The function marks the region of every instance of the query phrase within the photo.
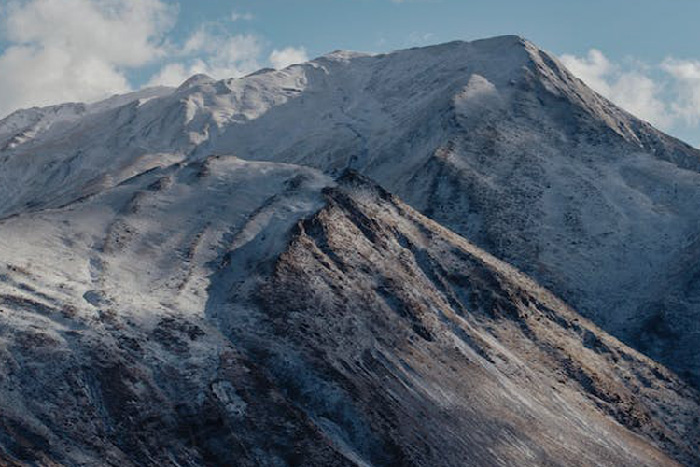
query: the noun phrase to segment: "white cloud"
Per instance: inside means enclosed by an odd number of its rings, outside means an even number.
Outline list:
[[[647,68],[641,64],[634,63],[626,67],[613,63],[600,51],[592,48],[585,57],[578,57],[571,55],[564,55],[560,58],[567,68],[594,90],[640,118],[647,120],[661,128],[668,129],[674,122],[674,116],[662,97],[664,93],[664,84],[649,76]]]
[[[676,97],[670,105],[678,118],[682,119],[684,124],[694,126],[700,124],[700,61],[692,60],[683,60],[668,58],[661,64],[661,68],[673,78],[673,87]]]
[[[628,59],[620,63],[611,62],[601,51],[593,49],[584,58],[566,54],[560,57],[561,61],[576,75],[592,88],[612,101],[634,114],[649,121],[663,130],[682,135],[698,145],[697,135],[700,124],[700,60],[680,59],[669,57],[659,63],[650,64]]]
[[[591,49],[586,56],[581,58],[571,55],[563,55],[559,58],[569,70],[582,80],[589,86],[598,92],[605,95],[610,93],[610,86],[606,80],[613,67],[610,62],[603,53],[595,49]]]
[[[192,75],[202,73],[218,79],[242,76],[261,68],[259,60],[263,48],[261,39],[254,35],[248,34],[230,35],[224,32],[216,31],[209,27],[202,27],[189,37],[180,51],[173,54],[177,61],[165,65],[149,81],[148,86],[159,85],[176,86],[180,84]]]
[[[166,86],[177,87],[193,75],[202,73],[206,74],[206,66],[201,62],[195,62],[188,65],[181,63],[172,63],[164,66],[154,75],[150,79],[146,86],[146,87],[157,86]]]
[[[71,101],[89,101],[131,89],[125,74],[126,69],[142,66],[166,54],[164,42],[165,33],[172,27],[177,13],[176,9],[160,0],[26,0],[7,3],[4,13],[3,28],[7,41],[11,44],[0,56],[0,116],[20,107]]]
[[[633,114],[652,123],[662,129],[669,129],[673,124],[675,116],[669,110],[661,95],[663,85],[640,72],[627,72],[621,74],[612,85],[610,95],[612,100],[616,101],[624,108]]]
[[[309,60],[305,48],[301,47],[300,48],[288,47],[280,50],[274,49],[270,55],[269,60],[272,66],[277,69],[281,69],[293,64],[303,63]]]
[[[0,0],[0,39],[9,44],[4,50],[0,49],[0,118],[14,110],[37,105],[48,105],[71,101],[90,101],[133,90],[128,77],[148,64],[163,63],[146,85],[158,84],[176,86],[194,74],[204,73],[216,78],[237,77],[259,69],[267,62],[277,67],[308,60],[304,48],[280,48],[265,56],[266,40],[254,34],[235,34],[229,30],[235,22],[253,20],[251,13],[233,11],[225,20],[203,24],[186,40],[172,37],[178,11],[176,0]]]

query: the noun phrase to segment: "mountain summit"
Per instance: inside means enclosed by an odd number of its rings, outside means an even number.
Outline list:
[[[300,65],[222,81],[198,74],[176,89],[160,88],[87,106],[76,104],[18,112],[0,122],[0,311],[0,414],[0,459],[7,464],[226,465],[688,465],[699,464],[700,306],[700,152],[644,123],[590,90],[552,56],[521,37],[508,36],[372,55],[338,51]]]

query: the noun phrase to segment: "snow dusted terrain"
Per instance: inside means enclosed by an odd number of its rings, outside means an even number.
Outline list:
[[[700,271],[700,153],[631,116],[586,88],[552,57],[519,37],[508,36],[376,55],[338,51],[304,64],[220,82],[199,74],[176,89],[151,89],[90,105],[72,104],[16,112],[0,123],[0,459],[12,465],[673,465],[700,465]]]
[[[5,150],[10,150],[54,128],[55,133],[61,133],[61,129],[82,118],[136,101],[144,102],[152,98],[164,96],[172,92],[172,89],[164,87],[146,88],[142,91],[121,95],[117,95],[102,101],[91,104],[72,103],[40,108],[36,107],[26,110],[19,110],[4,118],[0,123],[0,149]]]

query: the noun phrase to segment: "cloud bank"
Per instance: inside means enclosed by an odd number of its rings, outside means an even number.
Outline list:
[[[690,127],[700,124],[700,61],[669,58],[658,64],[648,64],[630,60],[620,63],[611,62],[600,50],[591,49],[586,56],[580,57],[566,54],[559,57],[565,66],[594,90],[635,115],[648,121],[661,129],[668,130],[678,127]]]
[[[173,25],[177,12],[175,8],[157,0],[35,0],[27,2],[11,2],[5,7],[3,25],[5,39],[11,44],[0,56],[0,115],[13,109],[33,105],[43,105],[59,102],[93,100],[115,93],[129,91],[130,87],[125,71],[151,62],[166,54],[165,34]]]
[[[195,74],[206,74],[215,78],[237,77],[252,72],[262,67],[259,59],[263,49],[261,39],[254,35],[247,34],[231,35],[218,31],[211,27],[202,27],[189,37],[182,48],[173,52],[171,57],[174,61],[163,66],[159,72],[150,79],[148,86],[162,85],[169,86],[177,86],[191,76]]]
[[[11,0],[0,7],[0,33],[9,45],[0,55],[0,119],[15,109],[69,102],[89,102],[134,89],[129,74],[146,66],[159,68],[146,84],[177,86],[193,74],[204,73],[216,78],[238,77],[268,65],[280,67],[308,60],[305,49],[290,47],[274,50],[265,57],[266,40],[253,34],[236,34],[231,32],[234,23],[254,21],[250,13],[233,11],[222,22],[202,24],[193,34],[178,43],[172,36],[178,13],[177,4],[160,0]]]

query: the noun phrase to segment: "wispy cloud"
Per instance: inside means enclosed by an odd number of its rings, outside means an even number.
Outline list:
[[[178,9],[159,0],[34,0],[10,2],[5,8],[2,23],[6,40],[11,44],[0,56],[0,115],[19,107],[69,101],[93,100],[117,92],[127,91],[131,88],[124,70],[142,66],[168,54],[165,33],[173,26]]]
[[[697,126],[700,122],[700,61],[667,58],[660,63],[650,64],[632,60],[616,63],[608,59],[602,51],[592,49],[583,57],[567,54],[560,57],[563,63],[576,75],[592,88],[612,101],[634,114],[665,130],[669,130],[679,126]]]
[[[420,32],[414,32],[409,35],[408,40],[408,44],[412,46],[417,46],[426,45],[434,42],[436,37],[434,33],[428,32],[418,33]]]
[[[148,85],[178,85],[193,74],[204,73],[216,78],[236,77],[249,73],[269,64],[276,67],[308,60],[304,47],[282,47],[267,54],[268,43],[263,37],[249,33],[236,33],[237,23],[254,19],[252,14],[235,10],[218,22],[202,24],[188,38],[176,38],[173,31],[178,15],[178,4],[167,0],[0,0],[0,35],[10,45],[0,52],[0,118],[18,108],[74,101],[93,101],[117,93],[130,91],[134,87],[129,78],[136,71],[162,64],[148,81]]]
[[[683,120],[686,125],[695,126],[700,124],[700,61],[694,60],[684,60],[668,58],[661,64],[661,68],[670,76],[674,79],[674,90],[676,97],[670,105],[673,113],[678,118]]]
[[[250,21],[254,19],[254,16],[250,13],[242,13],[237,11],[233,11],[231,14],[230,18],[232,22],[241,21]]]
[[[215,78],[237,77],[251,72],[261,68],[260,57],[263,49],[262,41],[258,36],[250,34],[230,34],[225,31],[219,31],[210,25],[201,27],[186,40],[182,48],[171,53],[171,62],[166,64],[148,82],[149,86],[159,85],[176,86],[194,74],[206,74]]]
[[[662,85],[648,76],[645,67],[640,64],[625,67],[620,64],[613,63],[599,50],[591,49],[585,57],[578,57],[571,55],[564,55],[560,57],[565,66],[594,90],[608,98],[632,113],[663,128],[669,127],[672,123],[673,118],[661,97]]]
[[[308,61],[308,57],[306,51],[303,47],[298,48],[288,47],[280,50],[274,49],[270,55],[269,60],[272,66],[277,69],[281,69],[293,64],[299,64]]]
[[[207,25],[202,27],[189,37],[182,48],[177,52],[172,54],[174,58],[173,62],[167,64],[149,80],[148,86],[162,85],[171,86],[177,86],[192,75],[201,73],[216,78],[238,77],[252,72],[261,68],[264,61],[262,57],[263,47],[263,39],[255,35],[249,34],[230,34],[214,25]],[[275,68],[280,69],[292,64],[301,63],[308,61],[308,56],[304,47],[287,47],[280,49],[274,49],[267,58],[267,63]]]

